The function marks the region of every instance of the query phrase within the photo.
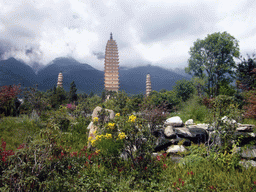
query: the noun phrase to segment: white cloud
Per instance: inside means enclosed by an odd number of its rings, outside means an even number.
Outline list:
[[[120,65],[133,66],[150,63],[164,67],[174,68],[185,64],[189,57],[188,50],[198,38],[203,39],[207,34],[226,31],[239,40],[241,53],[254,52],[254,43],[256,40],[256,18],[254,15],[256,4],[253,0],[243,1],[239,0],[229,1],[223,1],[209,0],[205,1],[195,0],[184,0],[180,1],[160,0],[100,0],[96,1],[86,0],[34,0],[28,1],[6,0],[0,0],[0,31],[2,35],[0,37],[0,54],[6,58],[12,56],[23,60],[29,64],[35,61],[46,64],[55,58],[67,56],[73,57],[81,62],[87,63],[99,69],[103,69],[104,64],[104,60],[97,59],[96,53],[104,53],[107,41],[111,31],[119,47]],[[31,50],[28,55],[26,50]]]

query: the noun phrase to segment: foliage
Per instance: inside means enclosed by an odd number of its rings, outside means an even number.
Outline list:
[[[180,110],[177,112],[171,113],[170,117],[171,116],[180,116],[183,121],[187,121],[189,119],[193,119],[195,123],[203,123],[207,122],[211,113],[210,109],[203,104],[201,98],[195,95],[185,102],[180,105]]]
[[[178,98],[181,98],[183,102],[187,101],[193,94],[195,90],[195,88],[192,82],[192,81],[187,80],[183,79],[184,80],[180,80],[176,82],[174,88],[173,86],[173,91],[176,93]]]
[[[69,100],[71,103],[77,101],[78,97],[76,92],[77,90],[76,86],[74,81],[72,81],[70,85],[69,98]]]
[[[4,86],[0,87],[0,116],[2,113],[6,116],[12,115],[13,116],[17,115],[18,111],[19,103],[17,102],[17,98],[20,92],[21,92],[20,85],[12,85],[8,86]]]
[[[256,59],[255,54],[251,55],[253,56],[247,55],[247,60],[246,58],[242,58],[240,63],[238,64],[236,72],[237,78],[237,85],[240,89],[245,90],[247,90],[256,89]]]
[[[246,93],[245,99],[246,98],[247,105],[244,106],[245,111],[246,110],[244,115],[245,115],[246,118],[251,118],[256,119],[256,90],[252,90],[247,92]]]
[[[42,126],[35,121],[24,115],[18,118],[10,117],[5,117],[0,120],[0,138],[4,139],[7,143],[7,149],[11,149],[13,150],[19,146],[20,144],[24,143],[27,137],[34,137],[35,134],[38,133]]]
[[[101,103],[101,98],[99,96],[95,95],[93,97],[89,97],[81,99],[79,102],[79,103],[76,108],[73,112],[73,114],[77,117],[81,115],[84,116],[88,116],[86,115],[92,114],[93,111],[95,107],[100,105]]]
[[[42,111],[46,110],[50,108],[50,106],[48,103],[48,101],[45,96],[43,92],[37,90],[37,87],[28,87],[30,88],[25,88],[23,92],[24,102],[24,103],[21,108],[22,112],[25,113],[30,113],[34,110],[35,110],[37,114],[41,115]]]
[[[67,102],[67,94],[65,90],[63,89],[65,88],[59,87],[54,87],[54,88],[51,98],[50,96],[50,101],[51,105],[54,109],[58,109],[60,105],[68,103]]]
[[[195,77],[196,76],[202,79],[207,79],[207,91],[208,95],[214,97],[218,95],[219,93],[220,84],[222,81],[230,79],[234,71],[235,66],[234,57],[239,57],[239,50],[238,41],[232,36],[226,32],[221,33],[219,32],[215,33],[209,35],[203,40],[198,39],[190,49],[189,53],[190,55],[188,68],[186,68],[186,71],[191,74],[191,71]]]

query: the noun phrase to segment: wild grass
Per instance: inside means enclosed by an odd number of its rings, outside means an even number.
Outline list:
[[[179,116],[182,120],[184,122],[188,120],[189,119],[193,119],[194,121],[194,123],[204,123],[208,122],[209,118],[209,117],[211,114],[211,110],[206,107],[206,106],[202,104],[200,98],[197,96],[193,96],[192,98],[187,101],[183,103],[178,107],[178,111],[175,112],[170,114],[170,118],[172,116]]]
[[[38,133],[41,128],[39,123],[35,121],[28,116],[24,115],[25,116],[17,117],[4,117],[0,119],[0,138],[4,140],[7,144],[6,149],[11,150],[15,149],[21,144],[25,142],[27,137],[32,137],[37,133]]]

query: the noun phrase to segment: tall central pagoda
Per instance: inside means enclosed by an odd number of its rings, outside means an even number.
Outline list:
[[[104,80],[105,86],[105,90],[111,91],[115,91],[117,92],[119,88],[119,65],[118,48],[115,40],[113,40],[112,33],[110,34],[110,38],[107,43],[105,53],[105,64],[104,69],[105,75]]]

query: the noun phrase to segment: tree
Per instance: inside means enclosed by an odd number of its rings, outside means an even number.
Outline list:
[[[21,91],[20,86],[21,85],[15,85],[11,86],[12,85],[8,86],[4,86],[0,87],[0,116],[3,112],[5,116],[14,115],[14,116],[17,115],[20,103],[18,102],[17,101],[18,96]]]
[[[184,79],[182,80],[177,81],[173,89],[174,93],[175,91],[176,93],[178,95],[176,96],[181,98],[183,102],[187,101],[193,94],[195,90],[195,88],[192,81],[186,80]]]
[[[251,55],[253,56],[247,55],[247,60],[246,58],[242,58],[240,63],[238,64],[236,73],[237,77],[237,85],[240,89],[247,90],[251,90],[256,88],[256,59],[255,54]]]
[[[70,102],[72,102],[77,101],[78,97],[77,96],[77,92],[76,94],[77,89],[74,81],[72,81],[70,85],[69,98]]]
[[[60,107],[59,106],[66,103],[67,94],[65,90],[63,89],[65,88],[59,87],[56,88],[56,92],[54,95],[54,92],[50,99],[52,107],[56,109]]]
[[[190,49],[189,53],[190,57],[188,61],[189,65],[186,69],[186,72],[193,75],[207,80],[207,92],[209,96],[217,96],[219,93],[219,88],[222,81],[226,81],[232,78],[234,73],[235,65],[234,58],[238,58],[240,53],[239,52],[239,48],[238,41],[232,36],[226,32],[221,33],[214,33],[209,35],[203,40],[198,39]]]

